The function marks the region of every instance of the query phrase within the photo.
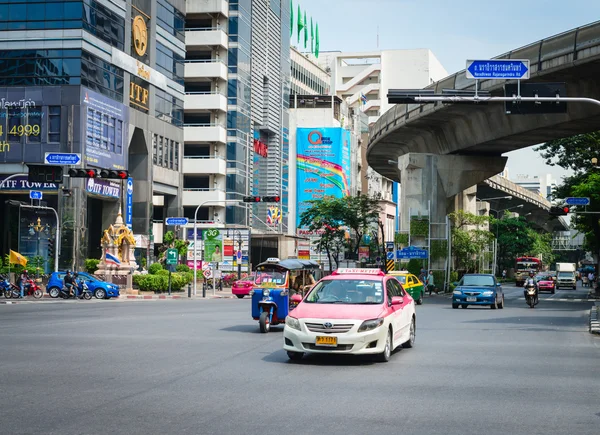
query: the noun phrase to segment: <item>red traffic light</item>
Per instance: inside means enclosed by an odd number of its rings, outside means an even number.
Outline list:
[[[570,207],[566,206],[563,207],[563,212],[568,214],[570,211]]]
[[[96,170],[92,169],[87,169],[86,172],[86,176],[89,178],[94,178],[98,175],[97,174]]]
[[[280,196],[266,196],[262,198],[262,200],[263,202],[278,203],[280,202]]]
[[[127,179],[129,175],[127,171],[118,171],[118,173],[117,174],[120,179]]]
[[[249,203],[252,202],[261,202],[261,198],[259,196],[253,197],[254,196],[243,197],[243,202]]]
[[[112,179],[119,179],[123,180],[128,179],[129,175],[128,171],[123,170],[117,171],[119,170],[110,170],[104,169],[100,171],[100,176],[101,178]]]

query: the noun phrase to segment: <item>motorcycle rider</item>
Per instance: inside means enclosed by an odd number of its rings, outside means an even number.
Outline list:
[[[72,297],[72,290],[74,286],[74,278],[69,269],[67,271],[63,281],[65,286],[68,291],[69,298],[71,295]]]
[[[531,270],[529,273],[529,278],[526,279],[524,285],[524,296],[526,300],[527,298],[527,290],[526,290],[528,286],[533,285],[535,289],[535,302],[537,303],[538,299],[539,291],[538,285],[535,279],[535,271]]]
[[[24,291],[29,279],[28,272],[25,268],[19,277],[20,297],[21,298],[25,297],[24,296]]]

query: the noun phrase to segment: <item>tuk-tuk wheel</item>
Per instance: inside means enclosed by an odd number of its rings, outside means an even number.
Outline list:
[[[270,320],[269,313],[267,312],[262,312],[259,318],[259,320],[260,332],[264,333],[268,333],[270,330]]]

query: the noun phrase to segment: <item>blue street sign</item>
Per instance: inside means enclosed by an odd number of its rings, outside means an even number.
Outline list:
[[[398,259],[428,259],[428,254],[427,250],[414,247],[411,246],[403,249],[397,250],[396,255]]]
[[[40,191],[30,191],[29,193],[30,199],[35,200],[42,200],[43,196],[43,193]]]
[[[394,252],[387,252],[387,260],[394,260]]]
[[[530,73],[530,65],[528,59],[493,59],[491,60],[467,60],[466,69],[466,77],[469,79],[529,79]]]
[[[379,263],[381,262],[381,257],[377,256],[379,257],[376,257],[376,262]]]
[[[572,205],[576,206],[580,205],[581,206],[585,206],[590,204],[590,198],[584,197],[570,197],[565,200],[566,205]]]
[[[125,223],[128,228],[132,230],[132,219],[133,197],[133,179],[129,177],[127,181],[126,196],[126,204]]]
[[[78,165],[81,161],[81,155],[77,153],[45,153],[45,163],[49,165]]]
[[[165,221],[166,225],[171,226],[182,226],[187,225],[189,221],[188,218],[182,217],[167,217]],[[193,236],[193,231],[192,234]]]
[[[393,249],[394,247],[394,242],[386,242],[386,249]]]

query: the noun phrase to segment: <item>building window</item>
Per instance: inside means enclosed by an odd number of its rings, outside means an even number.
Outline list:
[[[66,85],[80,85],[81,50],[76,49],[54,50],[0,50],[0,86],[23,86]]]
[[[157,135],[155,134],[154,133],[152,137],[153,155],[153,164],[157,165],[157,152],[158,154],[157,147]]]
[[[185,36],[184,32],[185,24],[185,16],[165,0],[158,0],[157,5],[157,24],[162,28],[178,38],[180,41],[185,42]]]
[[[81,61],[81,84],[92,90],[109,97],[121,103],[123,102],[124,79],[123,80],[124,73],[122,69],[118,68],[87,52],[83,51]]]
[[[178,126],[183,126],[183,101],[159,89],[155,89],[155,117],[171,124]]]
[[[100,3],[94,0],[83,0],[83,28],[90,33],[122,51],[124,51],[125,20],[121,17],[107,8]]]
[[[157,52],[156,65],[158,70],[165,74],[168,77],[180,84],[184,85],[184,58],[175,53],[171,50],[158,42],[156,44]]]
[[[179,171],[179,154],[180,143],[176,142],[175,141],[174,152],[174,170]]]
[[[49,106],[48,111],[48,143],[59,143],[61,138],[60,132],[61,122],[61,106]]]
[[[159,136],[158,139],[158,165],[161,166],[163,165],[163,140],[162,136]]]

